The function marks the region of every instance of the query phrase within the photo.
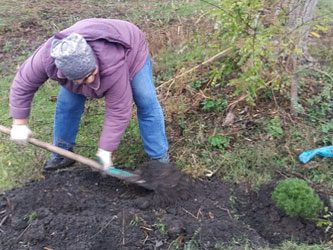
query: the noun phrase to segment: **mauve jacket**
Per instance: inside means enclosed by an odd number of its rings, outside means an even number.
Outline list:
[[[18,119],[24,119],[29,117],[33,97],[38,88],[49,78],[58,82],[63,87],[75,93],[83,95],[90,98],[100,98],[105,97],[105,102],[106,110],[104,122],[99,142],[99,147],[108,151],[114,151],[118,146],[122,135],[126,129],[131,116],[132,106],[132,92],[130,83],[133,77],[143,66],[149,54],[148,48],[143,33],[133,24],[122,20],[104,19],[93,18],[80,21],[68,28],[54,35],[43,44],[21,65],[11,86],[9,100],[11,117]],[[89,85],[76,85],[71,81],[66,79],[56,67],[53,59],[50,55],[50,51],[51,43],[54,38],[62,39],[73,32],[79,33],[85,38],[92,48],[96,57],[99,71],[93,83]]]

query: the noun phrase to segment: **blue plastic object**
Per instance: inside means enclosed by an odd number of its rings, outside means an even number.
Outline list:
[[[325,146],[327,147],[323,147],[308,151],[306,151],[299,155],[299,159],[302,163],[306,163],[312,159],[315,155],[319,155],[325,157],[333,157],[333,146]]]

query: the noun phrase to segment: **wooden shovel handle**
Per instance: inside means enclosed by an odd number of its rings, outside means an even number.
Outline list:
[[[103,167],[99,163],[95,161],[80,155],[76,154],[72,152],[53,145],[39,140],[34,138],[29,138],[28,141],[29,143],[41,148],[48,150],[48,151],[56,153],[61,155],[65,157],[76,161],[98,170],[102,170],[103,172]],[[1,125],[0,126],[0,131],[6,134],[10,135],[10,129]]]

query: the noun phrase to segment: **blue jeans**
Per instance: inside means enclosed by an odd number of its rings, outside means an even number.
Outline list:
[[[144,149],[150,158],[156,159],[165,156],[168,151],[168,144],[165,132],[164,116],[156,94],[155,87],[153,81],[151,57],[148,57],[144,65],[138,73],[134,77],[131,83],[134,101],[137,107],[137,114],[140,132]],[[84,105],[86,100],[85,96],[73,93],[62,87],[60,87],[54,120],[54,129],[53,144],[60,147],[68,150],[75,145],[76,138],[82,114],[84,110]]]

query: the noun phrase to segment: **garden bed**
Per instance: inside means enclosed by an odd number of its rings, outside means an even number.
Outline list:
[[[64,249],[68,250],[109,249],[177,249],[184,249],[186,245],[192,249],[223,249],[234,242],[248,240],[253,247],[276,246],[286,240],[290,240],[311,244],[324,242],[328,240],[330,234],[324,232],[325,228],[318,228],[315,222],[294,218],[286,217],[284,213],[276,208],[272,202],[270,195],[276,183],[274,181],[264,184],[255,192],[245,185],[234,185],[213,181],[195,181],[190,198],[186,199],[181,198],[165,203],[156,203],[156,193],[133,185],[129,185],[116,179],[77,166],[73,169],[54,173],[45,174],[45,179],[36,182],[32,182],[23,187],[7,191],[0,195],[0,249],[40,249],[53,250]]]

